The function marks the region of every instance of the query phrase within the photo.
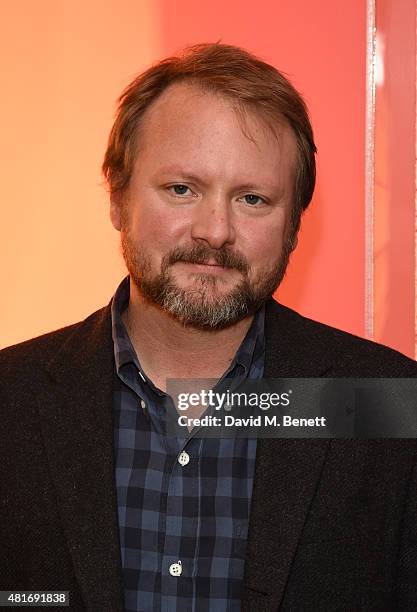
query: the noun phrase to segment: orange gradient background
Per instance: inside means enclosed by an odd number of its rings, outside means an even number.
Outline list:
[[[306,0],[245,2],[212,0],[72,1],[42,0],[38,2],[9,3],[3,11],[2,51],[1,56],[3,83],[1,123],[2,222],[1,229],[2,294],[0,346],[6,346],[81,319],[108,302],[125,272],[118,244],[118,236],[108,219],[108,199],[99,170],[114,115],[116,98],[135,75],[150,64],[190,43],[217,41],[243,46],[283,71],[304,96],[311,112],[318,151],[318,177],[316,194],[301,228],[298,248],[293,257],[286,279],[278,292],[278,299],[308,316],[359,335],[365,335],[365,203],[366,3],[325,0],[317,4]],[[412,356],[414,343],[413,325],[403,328],[401,319],[396,321],[387,342]],[[407,300],[408,318],[414,318],[414,301]],[[414,287],[408,267],[403,286]]]

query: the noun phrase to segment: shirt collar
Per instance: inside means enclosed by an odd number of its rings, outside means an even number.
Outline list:
[[[113,297],[111,308],[112,330],[112,335],[114,347],[114,354],[117,373],[125,365],[129,363],[135,364],[139,372],[141,372],[139,361],[122,319],[122,314],[129,302],[130,290],[129,275],[122,280]],[[239,347],[233,360],[227,371],[229,374],[237,364],[244,368],[244,374],[248,375],[252,363],[257,360],[264,351],[265,346],[264,333],[265,306],[262,306],[255,315],[251,325],[244,339]]]
[[[140,372],[140,367],[136,353],[131,342],[122,318],[122,313],[127,307],[129,302],[130,292],[129,275],[122,280],[113,297],[111,308],[112,334],[114,349],[115,364],[117,372],[125,365],[129,363],[134,363]]]
[[[264,351],[265,347],[264,336],[265,306],[263,305],[256,313],[246,335],[238,349],[232,364],[238,364],[244,368],[245,375],[249,374],[252,363],[257,360]]]

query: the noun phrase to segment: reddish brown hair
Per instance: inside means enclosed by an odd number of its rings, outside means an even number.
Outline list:
[[[293,237],[299,228],[302,211],[308,206],[313,194],[315,182],[315,158],[316,148],[306,106],[301,96],[286,78],[276,69],[241,48],[218,43],[198,45],[186,48],[180,55],[165,59],[154,65],[131,82],[119,98],[116,119],[111,131],[102,169],[111,193],[122,192],[127,188],[131,175],[138,148],[138,133],[144,113],[156,98],[169,86],[175,82],[186,81],[196,84],[204,89],[231,98],[241,110],[250,110],[267,122],[271,127],[284,118],[291,127],[297,140],[298,156],[294,188],[294,205],[292,217]]]

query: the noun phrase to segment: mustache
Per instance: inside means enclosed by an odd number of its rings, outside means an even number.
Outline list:
[[[249,270],[249,265],[245,257],[237,251],[231,251],[227,248],[223,247],[220,249],[212,249],[202,244],[199,244],[191,247],[182,247],[178,246],[165,255],[162,262],[162,268],[165,269],[169,266],[179,262],[184,262],[196,264],[206,264],[210,261],[214,261],[218,265],[227,268],[232,268],[246,275]]]

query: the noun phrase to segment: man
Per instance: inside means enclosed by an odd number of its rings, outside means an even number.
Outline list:
[[[417,606],[416,572],[415,469],[416,445],[414,440],[203,439],[192,434],[175,438],[164,436],[164,415],[175,408],[166,388],[166,379],[212,379],[234,383],[250,379],[289,377],[416,377],[416,363],[391,350],[311,321],[270,299],[280,282],[295,244],[301,216],[311,199],[315,180],[315,147],[306,107],[290,83],[278,71],[238,48],[217,44],[195,46],[179,57],[164,60],[137,78],[123,93],[102,167],[110,190],[112,224],[119,232],[129,276],[119,287],[111,303],[82,322],[2,351],[2,541],[1,589],[69,591],[71,609],[99,611],[198,610],[414,610]]]

